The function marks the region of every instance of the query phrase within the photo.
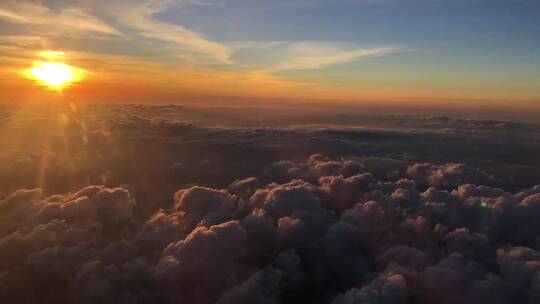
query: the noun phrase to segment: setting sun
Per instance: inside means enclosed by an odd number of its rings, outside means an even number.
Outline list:
[[[62,63],[56,62],[36,62],[33,67],[26,72],[27,77],[36,81],[50,89],[57,90],[61,90],[70,85],[80,80],[84,73],[81,69]]]

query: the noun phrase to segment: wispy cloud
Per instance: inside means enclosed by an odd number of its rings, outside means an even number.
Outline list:
[[[8,0],[0,2],[0,19],[11,23],[20,24],[26,26],[32,26],[39,30],[41,33],[66,34],[70,33],[75,34],[83,32],[90,33],[110,35],[119,35],[120,32],[98,18],[87,13],[75,7],[68,7],[58,10],[53,10],[47,7],[24,1],[14,1]]]
[[[302,42],[293,44],[289,49],[289,51],[284,60],[276,65],[272,70],[283,70],[314,69],[323,68],[334,65],[346,63],[357,60],[369,58],[378,57],[397,52],[399,49],[395,47],[360,48],[349,50],[342,49],[334,45],[327,43],[308,43]]]
[[[175,5],[184,6],[188,5],[207,6],[215,6],[215,4],[203,1],[172,0],[99,1],[82,3],[76,7],[60,3],[53,8],[26,1],[18,1],[9,0],[0,2],[0,20],[10,23],[13,28],[19,27],[18,30],[30,34],[38,33],[42,37],[55,37],[76,36],[87,39],[91,35],[121,36],[130,40],[142,42],[146,40],[159,41],[151,47],[155,50],[163,49],[167,58],[187,58],[202,57],[206,63],[230,63],[231,49],[225,45],[205,37],[180,25],[159,20],[156,15]],[[110,20],[110,24],[103,20]]]
[[[235,68],[245,70],[249,67],[253,71],[271,74],[278,71],[318,69],[362,59],[386,55],[397,52],[398,48],[392,46],[360,47],[351,43],[284,41],[229,43],[221,43],[206,37],[179,24],[160,20],[159,14],[171,9],[192,5],[202,6],[215,5],[215,2],[195,0],[143,0],[110,2],[101,0],[83,5],[76,8],[62,3],[53,8],[25,1],[9,1],[0,3],[0,19],[16,25],[23,25],[27,32],[21,35],[12,37],[14,44],[37,42],[36,32],[43,38],[59,37],[72,34],[88,40],[87,34],[101,34],[125,37],[125,43],[136,46],[143,52],[145,48],[151,47],[151,53],[161,52],[162,56],[155,56],[151,60],[167,59],[173,64],[175,60],[192,64],[206,66],[215,63],[225,63]],[[102,20],[109,20],[110,24]],[[32,41],[27,39],[32,36]],[[106,53],[110,50],[102,50]]]
[[[240,91],[271,95],[283,90],[313,89],[319,84],[295,80],[284,76],[283,71],[321,69],[344,63],[392,54],[402,50],[394,46],[374,46],[366,47],[353,42],[275,41],[220,42],[183,26],[183,20],[168,21],[163,15],[179,10],[189,13],[189,6],[198,6],[200,10],[208,6],[229,5],[206,0],[100,0],[79,2],[75,1],[48,2],[41,5],[28,1],[7,0],[0,3],[0,21],[8,25],[9,35],[0,36],[0,71],[7,75],[2,80],[9,79],[9,75],[29,64],[42,50],[60,50],[69,55],[65,59],[69,63],[93,72],[90,82],[127,85],[144,83],[158,87],[173,87],[179,90],[203,90]]]
[[[239,54],[238,61],[245,66],[259,69],[270,73],[279,71],[290,70],[298,70],[319,69],[363,59],[378,57],[401,51],[397,46],[362,47],[356,46],[349,43],[327,42],[243,42],[235,44]],[[242,53],[249,54],[249,58],[242,57]]]
[[[187,52],[192,52],[205,55],[210,59],[213,59],[223,63],[230,63],[231,49],[225,45],[208,39],[197,33],[189,30],[180,25],[164,22],[159,20],[154,17],[157,13],[164,11],[174,1],[160,0],[151,0],[137,7],[132,8],[124,14],[118,20],[126,26],[135,29],[138,35],[151,39],[171,43],[178,47],[180,51]]]

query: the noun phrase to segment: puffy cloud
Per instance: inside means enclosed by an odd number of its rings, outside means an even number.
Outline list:
[[[537,274],[537,275],[532,282],[529,290],[528,299],[530,303],[538,303],[536,302],[540,301],[540,274]]]
[[[276,234],[278,243],[277,246],[279,250],[283,250],[294,249],[300,256],[304,256],[312,258],[312,255],[317,253],[318,246],[319,246],[318,242],[321,236],[331,223],[331,219],[329,219],[323,215],[316,213],[299,212],[293,217],[284,217],[280,218],[277,224]]]
[[[466,303],[506,303],[507,301],[506,296],[504,292],[504,282],[497,276],[492,274],[488,274],[484,279],[472,282],[468,288],[465,299]]]
[[[272,173],[278,177],[292,179],[297,178],[312,182],[316,182],[320,178],[324,176],[330,176],[343,175],[344,177],[348,177],[366,172],[365,165],[359,162],[350,160],[336,161],[331,160],[319,154],[313,154],[303,163],[299,163],[291,161],[279,161],[274,163],[271,169]]]
[[[421,270],[433,264],[432,258],[427,253],[416,248],[403,245],[398,245],[389,248],[382,252],[377,258],[377,263],[379,268],[384,269],[391,264],[395,264],[413,270]]]
[[[0,205],[5,212],[4,217],[22,219],[2,226],[3,235],[0,239],[0,278],[6,286],[20,286],[30,272],[37,273],[30,281],[34,289],[45,281],[54,289],[67,286],[73,296],[81,302],[164,302],[187,301],[191,303],[275,303],[296,299],[309,303],[320,297],[326,303],[405,303],[412,297],[423,303],[438,301],[472,303],[505,302],[509,295],[525,300],[537,298],[538,252],[524,247],[505,248],[506,244],[524,240],[524,229],[510,230],[503,224],[520,222],[534,232],[538,191],[535,187],[514,194],[486,186],[466,184],[451,192],[432,187],[420,194],[412,180],[378,181],[369,172],[346,176],[340,175],[324,175],[312,183],[296,180],[281,184],[273,183],[261,188],[257,178],[234,181],[228,188],[248,200],[247,204],[229,191],[198,186],[186,187],[176,192],[173,204],[166,209],[158,209],[144,221],[137,222],[135,212],[137,205],[129,188],[108,188],[104,186],[89,186],[67,194],[43,197],[41,190],[21,190],[5,196]],[[317,155],[305,162],[310,164],[330,161]],[[441,218],[441,209],[446,214],[462,214],[454,220]],[[46,297],[45,301],[61,301],[61,294]],[[18,299],[19,289],[12,289],[9,298]]]
[[[113,264],[105,264],[99,261],[93,261],[83,264],[73,278],[73,286],[79,291],[74,296],[74,300],[83,303],[130,303],[137,302],[146,303],[159,302],[166,303],[169,299],[159,292],[158,286],[152,275],[152,266],[146,261],[142,259],[137,259],[117,266]]]
[[[156,212],[143,224],[136,237],[136,242],[140,244],[144,252],[150,255],[157,254],[156,251],[174,241],[185,237],[190,231],[184,220],[184,216],[182,213],[174,212],[169,214],[165,210],[161,209]]]
[[[178,242],[169,244],[163,251],[163,255],[155,269],[157,278],[163,284],[177,287],[180,291],[184,292],[186,298],[192,303],[208,303],[221,293],[225,287],[230,286],[242,277],[242,268],[238,261],[246,252],[246,232],[238,222],[233,221],[209,227],[196,227],[185,239]]]
[[[315,194],[316,190],[314,185],[298,180],[294,180],[289,183],[281,185],[270,185],[270,188],[257,190],[250,199],[250,204],[255,208],[259,208],[265,210],[274,218],[279,218],[292,215],[296,211],[304,210],[305,211],[321,211],[321,199]]]
[[[133,217],[133,211],[135,206],[135,202],[128,190],[121,188],[107,188],[104,186],[89,186],[73,194],[63,198],[55,197],[51,198],[39,206],[38,216],[40,220],[46,222],[52,219],[64,219],[71,222],[80,221],[92,221],[101,223],[107,227],[116,227],[121,224],[130,222]]]
[[[431,266],[427,268],[423,273],[421,278],[419,279],[420,283],[419,292],[420,303],[430,303],[434,301],[438,301],[441,303],[461,303],[464,301],[462,293],[466,286],[460,274],[455,270],[444,267]]]
[[[230,184],[228,188],[231,192],[244,197],[248,197],[252,195],[254,191],[260,188],[260,184],[259,180],[255,177],[250,177],[244,179],[236,180]]]
[[[524,300],[529,294],[529,289],[538,272],[540,271],[540,253],[532,249],[524,247],[515,247],[511,248],[502,248],[497,251],[498,258],[498,262],[501,272],[502,277],[508,285],[510,293],[514,296]],[[533,288],[536,288],[534,284]]]
[[[471,234],[467,228],[461,228],[450,232],[445,237],[447,238],[446,243],[448,252],[453,253],[453,252],[458,253],[469,259],[474,259],[480,261],[490,262],[491,259],[495,260],[495,253],[489,243],[488,237],[482,234],[476,233]]]
[[[344,294],[340,295],[333,300],[331,304],[344,304],[367,303],[393,304],[408,303],[408,289],[406,280],[402,275],[389,273],[390,274],[384,274],[376,278],[368,285],[360,289],[354,288]]]
[[[12,232],[23,222],[27,220],[28,216],[32,210],[34,204],[39,202],[43,195],[41,189],[37,189],[29,190],[21,189],[7,196],[7,197],[0,201],[0,231],[4,232]]]
[[[468,183],[482,185],[495,185],[499,182],[494,177],[479,169],[467,166],[463,164],[448,164],[440,166],[428,163],[418,163],[407,168],[407,174],[413,178],[419,185],[426,186],[431,186],[443,189],[454,189],[459,186]]]
[[[369,202],[356,204],[354,208],[344,211],[341,216],[341,221],[355,226],[359,229],[358,232],[359,236],[363,239],[365,245],[368,245],[370,249],[374,251],[378,247],[386,242],[390,236],[391,224],[391,219],[386,213],[380,203],[373,201],[367,201]]]
[[[68,175],[76,184],[66,183],[67,191],[53,191],[45,184],[43,189],[17,190],[6,184],[0,197],[0,298],[16,303],[62,303],[74,301],[84,303],[424,303],[534,303],[538,300],[540,227],[538,223],[540,186],[526,188],[500,186],[487,172],[464,165],[413,164],[408,161],[387,161],[375,158],[330,158],[304,151],[280,162],[279,146],[303,135],[293,130],[261,129],[246,130],[206,129],[172,121],[135,115],[151,109],[120,107],[122,115],[112,110],[105,124],[94,122],[102,131],[93,135],[73,126],[72,136],[85,134],[89,143],[74,146],[90,156],[80,162],[95,164],[95,171],[78,170],[81,175]],[[340,133],[310,131],[310,136],[336,136]],[[175,107],[165,107],[158,112],[164,117]],[[53,153],[72,160],[57,149]],[[387,135],[378,133],[373,136],[379,140]]]
[[[284,273],[278,269],[270,268],[254,274],[246,280],[240,285],[234,287],[223,294],[217,302],[219,304],[246,304],[250,303],[259,304],[278,304],[279,302],[276,298],[279,293],[279,289],[283,279]]]
[[[452,191],[452,193],[462,198],[477,197],[481,197],[494,198],[502,196],[506,194],[504,190],[480,185],[481,186],[474,185],[472,184],[460,185],[456,190]]]
[[[357,227],[347,223],[340,222],[330,227],[327,231],[322,241],[324,252],[324,261],[328,264],[329,268],[330,276],[334,278],[334,283],[336,288],[341,288],[357,284],[372,267],[370,259],[368,257],[367,246],[363,243],[362,236]]]
[[[175,209],[186,214],[184,220],[191,222],[194,226],[202,220],[201,224],[209,226],[221,223],[226,221],[232,219],[236,206],[236,198],[228,193],[226,190],[218,190],[196,186],[188,189],[178,191],[175,195]]]
[[[264,212],[255,211],[247,216],[240,221],[242,226],[246,231],[248,243],[247,241],[247,253],[245,259],[247,263],[261,267],[263,267],[273,260],[273,253],[275,252],[277,244],[276,242],[277,234],[275,228],[275,220],[265,217]]]
[[[325,195],[324,203],[326,208],[340,212],[349,209],[361,200],[362,195],[370,189],[370,185],[376,181],[372,174],[368,173],[365,173],[360,175],[356,175],[346,178],[342,175],[336,176],[327,176],[321,177],[319,181],[321,190]]]
[[[25,200],[20,202],[19,206],[27,205],[32,208],[25,208],[25,220],[17,225],[16,231],[12,231],[12,227],[2,230],[2,234],[9,233],[0,237],[0,247],[2,251],[2,263],[0,263],[0,269],[8,269],[16,265],[23,265],[28,257],[29,261],[47,257],[53,258],[64,252],[70,252],[65,248],[86,244],[94,244],[101,243],[105,245],[125,235],[134,224],[133,215],[134,200],[126,189],[120,188],[107,188],[103,186],[89,186],[77,192],[53,196],[39,201],[41,191],[37,190],[29,191],[18,191],[8,197],[10,203],[17,198]],[[81,263],[75,263],[75,267]]]

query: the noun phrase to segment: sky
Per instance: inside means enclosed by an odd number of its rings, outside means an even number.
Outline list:
[[[192,97],[234,97],[287,98],[293,100],[344,100],[354,102],[420,102],[432,104],[448,104],[459,102],[523,104],[540,108],[540,0],[530,0],[224,0],[98,0],[94,1],[60,0],[23,1],[1,0],[0,8],[0,101],[38,100],[52,98],[113,102],[173,102]],[[80,81],[62,90],[48,90],[26,77],[24,72],[37,62],[58,61],[85,71]]]

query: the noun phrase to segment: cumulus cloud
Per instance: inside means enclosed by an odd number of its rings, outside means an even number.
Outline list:
[[[388,162],[372,158],[327,157],[319,154],[282,159],[284,152],[268,163],[259,160],[274,155],[256,146],[257,142],[272,143],[278,134],[288,140],[300,137],[298,132],[286,130],[248,130],[206,129],[165,119],[147,119],[128,111],[109,115],[96,134],[71,125],[66,133],[82,155],[81,163],[91,162],[102,171],[88,171],[67,191],[53,191],[49,188],[17,189],[16,184],[1,183],[0,204],[0,298],[16,303],[221,303],[385,303],[536,303],[539,297],[540,267],[540,187],[504,187],[487,171],[463,164]],[[29,163],[39,168],[39,157],[29,157]],[[173,143],[181,143],[184,149],[172,149]],[[200,183],[194,179],[204,175]],[[25,160],[16,154],[13,159]],[[153,152],[159,150],[159,159]]]
[[[295,211],[317,211],[321,209],[321,205],[320,198],[313,193],[314,189],[313,185],[304,182],[300,180],[295,180],[283,185],[270,185],[268,189],[259,189],[250,199],[250,203],[253,207],[265,210],[273,217],[277,219],[292,215]]]
[[[432,186],[444,189],[453,189],[461,185],[469,183],[483,185],[496,185],[498,181],[494,177],[483,171],[476,168],[472,168],[462,164],[448,164],[440,166],[428,163],[417,163],[407,169],[407,174],[415,180],[419,185],[426,186]]]
[[[408,302],[408,290],[406,281],[402,275],[389,273],[390,274],[383,274],[379,277],[375,279],[367,286],[360,289],[354,288],[344,294],[340,295],[333,300],[331,304],[343,304],[364,303],[399,304]]]
[[[279,303],[293,300],[308,303],[320,298],[325,303],[406,303],[413,297],[422,303],[489,303],[495,299],[502,303],[514,298],[534,302],[538,295],[539,255],[535,236],[501,223],[519,221],[523,227],[535,231],[538,187],[512,193],[488,186],[467,184],[449,192],[444,184],[436,184],[421,193],[413,180],[381,181],[366,171],[363,165],[345,160],[330,160],[320,155],[312,155],[305,163],[283,162],[277,165],[300,169],[293,172],[310,178],[312,182],[297,179],[263,186],[256,177],[234,181],[229,187],[230,191],[198,186],[187,187],[177,191],[171,204],[141,221],[135,217],[136,203],[130,188],[108,188],[104,186],[89,186],[70,193],[46,197],[40,190],[20,190],[6,196],[0,203],[3,218],[0,245],[0,280],[7,286],[16,286],[14,290],[2,290],[2,296],[15,300],[20,299],[23,283],[29,280],[35,289],[46,280],[52,289],[68,286],[69,291],[46,297],[45,301],[58,300],[70,295],[83,302],[186,301],[192,303]],[[441,209],[448,215],[440,218]],[[451,214],[462,215],[453,220]]]
[[[212,189],[195,186],[188,189],[178,191],[175,195],[175,209],[186,214],[183,220],[187,223],[191,222],[194,226],[199,223],[208,226],[224,222],[233,218],[236,207],[237,198],[229,194],[226,190],[220,191]]]
[[[283,161],[275,162],[268,170],[275,178],[287,180],[298,178],[312,182],[316,182],[320,178],[327,176],[331,176],[342,175],[346,178],[350,177],[354,175],[366,172],[365,165],[359,162],[350,160],[338,161],[331,160],[319,154],[312,154],[305,162]]]

